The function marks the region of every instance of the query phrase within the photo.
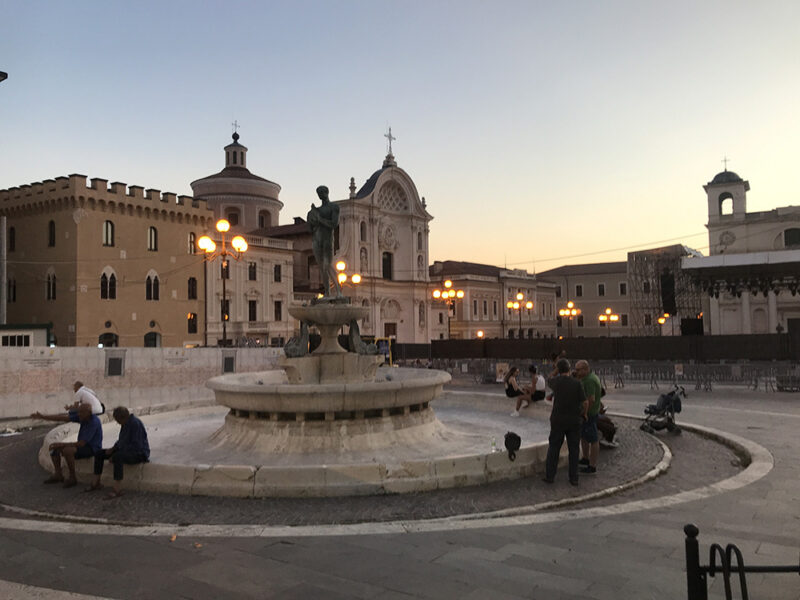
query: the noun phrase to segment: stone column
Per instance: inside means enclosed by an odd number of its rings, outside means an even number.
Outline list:
[[[742,312],[741,318],[742,328],[742,334],[752,334],[751,319],[751,312],[750,301],[751,295],[748,290],[744,290],[741,297],[741,303],[740,307]]]
[[[776,328],[779,322],[778,320],[777,305],[777,294],[771,290],[768,293],[768,333],[776,333]]]

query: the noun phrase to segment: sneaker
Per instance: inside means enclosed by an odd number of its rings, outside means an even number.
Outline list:
[[[515,410],[509,414],[511,415],[509,416],[514,417],[519,417],[520,415],[519,411]]]
[[[595,468],[597,467],[589,466],[585,466],[580,469],[580,472],[586,474],[596,474],[597,469]]]
[[[582,458],[579,460],[579,464],[581,465],[588,466],[590,463],[588,458]]]
[[[521,406],[523,408],[525,408],[529,406],[529,402],[526,400],[525,402],[524,400]]]

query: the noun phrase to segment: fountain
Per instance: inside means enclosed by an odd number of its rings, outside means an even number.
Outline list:
[[[367,315],[367,308],[354,306],[342,294],[332,262],[333,232],[338,222],[338,206],[327,201],[328,189],[322,186],[316,190],[323,204],[312,208],[308,216],[314,252],[321,270],[324,295],[307,304],[290,306],[289,313],[300,321],[300,334],[287,342],[277,370],[216,376],[205,384],[214,391],[216,403],[228,410],[219,428],[220,408],[182,411],[178,416],[156,415],[144,418],[151,435],[152,463],[125,467],[125,487],[182,494],[258,497],[273,496],[329,496],[413,492],[467,485],[530,475],[547,454],[544,441],[521,448],[514,463],[487,443],[506,429],[474,411],[456,419],[457,427],[443,425],[430,405],[451,378],[445,371],[379,367],[384,362],[376,347],[361,340],[357,322]],[[545,438],[546,427],[534,420],[514,424],[527,440]],[[58,427],[45,437],[39,460],[48,469],[48,445],[71,434],[67,427]],[[321,344],[309,354],[309,330],[313,327],[320,331]],[[349,326],[349,350],[338,344],[338,331]],[[90,464],[79,466],[79,479],[89,478]]]

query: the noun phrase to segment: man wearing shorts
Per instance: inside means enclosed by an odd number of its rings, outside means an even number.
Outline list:
[[[75,460],[93,457],[97,451],[102,450],[102,426],[98,417],[92,413],[92,408],[90,404],[80,404],[75,412],[71,412],[67,415],[62,414],[46,415],[36,412],[31,415],[32,418],[63,422],[76,422],[80,424],[77,441],[73,442],[54,443],[49,446],[50,454],[54,467],[54,474],[43,483],[63,483],[63,487],[68,488],[76,485]],[[69,477],[65,480],[63,476],[61,461],[62,455],[66,461],[69,473]]]
[[[581,451],[582,457],[580,462],[584,466],[580,469],[580,473],[595,474],[599,452],[599,439],[597,421],[601,403],[601,391],[602,387],[599,378],[591,372],[588,362],[580,359],[575,366],[576,376],[581,382],[588,405],[587,417],[583,424],[581,432]]]

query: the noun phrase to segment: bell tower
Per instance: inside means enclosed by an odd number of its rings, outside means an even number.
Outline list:
[[[743,219],[746,212],[746,192],[750,190],[749,182],[743,180],[738,174],[725,170],[717,174],[709,183],[703,186],[707,194],[708,208],[708,224],[719,222],[721,218],[731,216],[735,220]],[[728,200],[733,205],[729,208]]]

